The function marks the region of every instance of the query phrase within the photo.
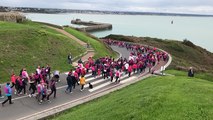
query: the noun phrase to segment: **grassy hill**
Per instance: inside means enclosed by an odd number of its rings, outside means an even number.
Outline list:
[[[93,38],[89,36],[85,33],[81,32],[69,27],[66,27],[65,30],[79,39],[85,42],[90,44],[94,49],[95,50],[95,54],[94,58],[97,58],[102,57],[107,55],[109,56],[116,57],[116,56],[115,52],[112,52],[111,48],[107,47],[103,42],[97,39]]]
[[[48,63],[52,67],[52,71],[57,69],[63,71],[68,71],[71,66],[67,64],[67,55],[71,52],[74,57],[86,51],[85,49],[76,42],[65,36],[59,33],[40,24],[27,21],[26,23],[20,24],[4,22],[0,22],[0,52],[1,50],[0,59],[0,83],[8,81],[12,70],[13,69],[17,75],[22,67],[26,67],[29,73],[34,72],[36,67],[39,65],[44,66]]]
[[[202,48],[193,44],[193,43],[189,41],[185,41],[181,42],[182,41],[164,40],[155,38],[143,37],[126,36],[120,35],[110,35],[105,38],[112,38],[110,39],[120,40],[124,41],[131,42],[139,43],[160,48],[168,52],[172,55],[173,59],[171,66],[170,64],[170,69],[186,70],[191,66],[193,66],[197,71],[202,72],[207,72],[212,74],[213,72],[213,54]]]
[[[172,70],[167,73],[176,73],[176,76],[154,77],[148,78],[144,80],[129,86],[125,88],[89,102],[78,106],[66,111],[51,119],[58,120],[67,120],[71,118],[77,120],[100,120],[98,119],[105,120],[151,120],[155,119],[164,120],[200,120],[213,119],[213,83],[209,81],[203,79],[197,78],[191,78],[187,77],[185,72],[176,71]]]

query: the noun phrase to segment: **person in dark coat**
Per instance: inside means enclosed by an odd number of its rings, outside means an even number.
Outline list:
[[[72,57],[71,53],[70,53],[67,58],[68,60],[68,64],[72,64]]]
[[[53,77],[50,82],[50,86],[51,92],[47,97],[47,99],[50,103],[49,97],[54,93],[54,98],[56,98],[56,79]]]
[[[65,92],[73,93],[72,92],[72,88],[73,82],[71,74],[68,74],[67,79],[66,77],[68,87],[67,87]],[[69,91],[68,92],[68,90],[69,90]]]
[[[191,66],[188,72],[188,77],[194,77],[194,71],[192,67]]]

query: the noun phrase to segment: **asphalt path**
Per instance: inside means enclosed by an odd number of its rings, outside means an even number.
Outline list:
[[[79,86],[77,85],[75,90],[74,88],[73,93],[69,94],[65,93],[65,90],[67,86],[66,83],[66,74],[61,74],[60,78],[61,82],[57,83],[57,97],[53,100],[53,95],[50,97],[51,103],[46,102],[45,100],[40,106],[37,101],[34,97],[29,97],[25,95],[22,96],[12,95],[14,104],[10,105],[7,102],[4,107],[0,107],[0,119],[3,120],[13,120],[22,118],[23,119],[27,116],[32,115],[36,113],[41,112],[50,108],[55,107],[68,102],[77,100],[89,95],[92,95],[97,92],[101,90],[108,90],[105,88],[110,88],[114,86],[115,87],[126,83],[127,82],[131,81],[138,77],[138,74],[133,74],[130,78],[126,75],[122,76],[121,81],[122,82],[118,84],[114,82],[111,83],[109,79],[105,79],[105,80],[101,77],[95,78],[91,76],[91,73],[90,73],[86,75],[86,83],[90,82],[92,83],[94,88],[92,89],[88,89],[88,85],[86,85],[86,88],[81,93],[80,88],[80,84]],[[125,56],[128,60],[128,57],[131,51],[127,51],[125,48],[121,48],[116,46],[111,46],[113,50],[114,50],[122,54],[123,59]],[[147,69],[146,72],[142,74],[145,75],[149,72]],[[1,102],[5,99],[0,99],[0,103]],[[155,69],[159,69],[159,66],[158,68]]]

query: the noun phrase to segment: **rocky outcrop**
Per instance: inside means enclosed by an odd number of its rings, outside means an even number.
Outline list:
[[[20,23],[26,20],[26,17],[22,14],[18,12],[0,12],[0,21],[4,21],[11,22]]]

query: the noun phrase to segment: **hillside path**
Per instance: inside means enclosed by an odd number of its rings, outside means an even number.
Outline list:
[[[56,30],[56,31],[61,33],[65,35],[73,40],[74,40],[80,44],[81,45],[85,47],[86,47],[87,43],[84,42],[80,40],[71,34],[62,29],[57,28],[49,26],[46,27],[50,28]]]
[[[55,30],[60,33],[64,34],[65,35],[73,40],[74,40],[82,46],[88,49],[87,50],[87,51],[85,55],[81,56],[82,61],[87,61],[89,57],[93,57],[95,54],[94,49],[90,47],[91,48],[87,48],[87,43],[84,42],[77,38],[71,34],[62,29],[57,28],[53,27],[47,25],[47,27]],[[77,65],[77,61],[79,60],[77,60],[73,62],[73,66],[76,66]]]

